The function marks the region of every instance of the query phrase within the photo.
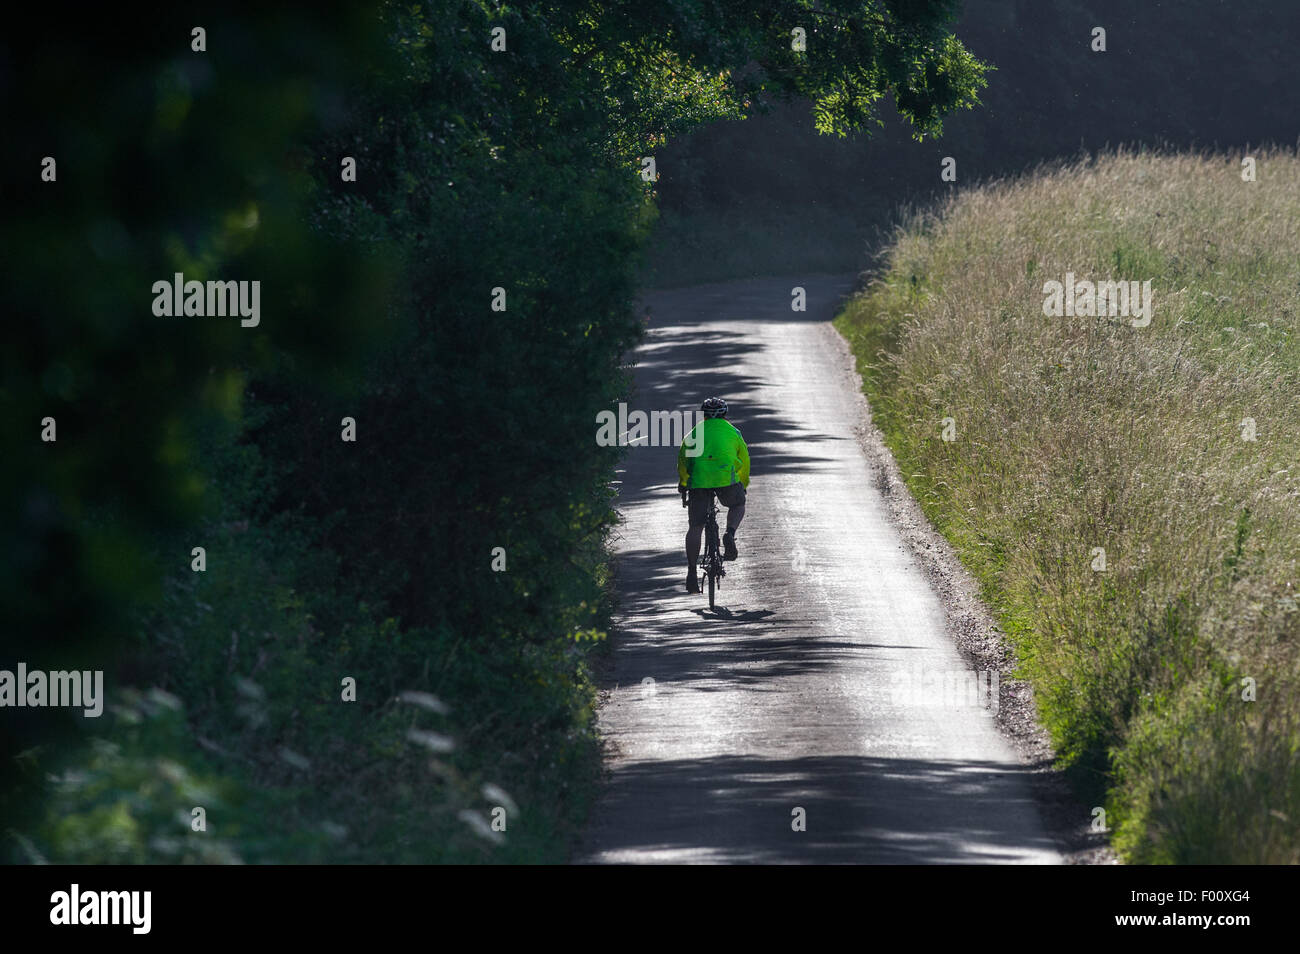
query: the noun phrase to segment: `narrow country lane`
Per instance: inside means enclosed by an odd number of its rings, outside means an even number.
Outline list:
[[[682,547],[687,518],[675,491],[675,447],[631,448],[622,471],[618,508],[625,519],[616,536],[619,599],[610,690],[599,720],[609,747],[609,778],[577,860],[591,862],[1009,862],[1052,863],[1061,860],[1030,794],[1026,772],[984,708],[926,704],[896,695],[898,673],[960,673],[968,669],[945,628],[943,608],[894,526],[853,428],[862,425],[861,400],[841,371],[847,351],[829,322],[853,278],[846,276],[735,282],[649,294],[652,330],[637,354],[636,388],[630,408],[646,410],[694,409],[706,395],[724,396],[752,452],[752,478],[745,521],[737,537],[742,558],[729,566],[715,613],[704,597],[685,593]],[[807,289],[807,313],[791,312],[791,287]],[[807,830],[795,830],[796,809],[804,809]]]

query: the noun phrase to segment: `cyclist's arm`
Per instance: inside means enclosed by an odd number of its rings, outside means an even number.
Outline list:
[[[737,446],[736,453],[739,466],[737,476],[740,483],[747,488],[749,483],[750,475],[750,460],[747,446],[742,438],[737,433]]]
[[[679,479],[678,483],[679,487],[685,487],[689,486],[690,471],[687,465],[686,456],[686,451],[687,441],[683,441],[678,453],[678,471]]]

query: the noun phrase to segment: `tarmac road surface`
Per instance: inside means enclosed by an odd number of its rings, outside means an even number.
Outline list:
[[[980,685],[946,630],[942,605],[896,531],[853,428],[863,424],[860,399],[844,371],[844,346],[828,323],[852,276],[742,281],[648,294],[651,332],[638,352],[633,410],[694,410],[710,394],[726,398],[753,457],[746,518],[737,535],[741,560],[729,564],[714,613],[703,596],[684,592],[686,516],[676,492],[675,446],[631,447],[622,468],[616,548],[619,599],[609,692],[599,718],[608,747],[608,780],[576,860],[585,862],[1058,863],[1058,845],[1041,822],[1023,767],[996,728],[985,697],[958,694],[955,685]],[[791,288],[807,290],[807,312],[791,312]]]

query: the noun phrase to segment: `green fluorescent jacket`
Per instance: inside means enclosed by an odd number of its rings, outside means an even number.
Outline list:
[[[739,431],[724,418],[709,418],[698,423],[685,438],[679,450],[678,461],[679,485],[691,488],[721,488],[738,482],[747,488],[749,481],[750,460],[747,447]]]

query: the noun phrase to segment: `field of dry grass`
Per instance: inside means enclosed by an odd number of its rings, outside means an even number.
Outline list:
[[[1062,761],[1091,804],[1104,805],[1115,845],[1129,862],[1300,863],[1300,610],[1300,158],[1293,150],[1256,153],[1256,181],[1243,181],[1241,156],[1115,153],[957,194],[941,208],[901,229],[870,286],[850,303],[836,323],[855,350],[877,421],[919,501],[977,576],[1018,654]],[[1079,281],[1151,281],[1152,321],[1044,314],[1045,282],[1064,282],[1069,272]]]

